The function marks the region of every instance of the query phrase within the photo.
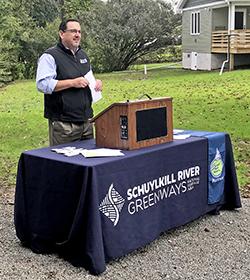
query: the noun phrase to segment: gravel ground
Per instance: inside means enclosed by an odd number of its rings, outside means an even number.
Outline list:
[[[0,280],[43,279],[71,279],[75,280],[82,279],[110,279],[114,280],[129,279],[133,280],[138,279],[168,279],[172,280],[183,279],[201,280],[205,279],[214,280],[241,280],[250,279],[250,198],[246,198],[242,196],[242,208],[232,211],[221,211],[220,215],[216,216],[208,214],[196,220],[176,229],[171,230],[164,233],[156,240],[148,245],[135,251],[128,255],[107,263],[107,269],[102,275],[96,276],[90,275],[87,271],[82,268],[77,268],[55,255],[41,255],[33,253],[30,249],[23,247],[16,236],[13,222],[14,202],[14,194],[10,192],[6,194],[0,193],[0,257],[1,261],[0,270]]]

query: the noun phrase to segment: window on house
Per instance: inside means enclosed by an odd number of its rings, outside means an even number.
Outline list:
[[[191,35],[196,35],[200,34],[200,12],[195,12],[191,13]]]

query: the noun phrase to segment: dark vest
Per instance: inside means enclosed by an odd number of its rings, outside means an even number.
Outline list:
[[[50,94],[45,94],[45,110],[44,114],[45,118],[51,119],[53,121],[55,120],[67,122],[86,122],[89,118],[93,117],[93,111],[91,106],[92,102],[92,98],[90,89],[88,86],[84,88],[70,88]],[[57,67],[57,75],[56,79],[59,80],[72,79],[83,76],[91,70],[89,59],[87,55],[80,47],[74,55],[70,50],[65,48],[63,44],[59,41],[57,45],[44,52],[50,54],[54,57]]]

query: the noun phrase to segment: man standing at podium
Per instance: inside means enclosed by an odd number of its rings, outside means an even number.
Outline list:
[[[91,91],[89,85],[89,81],[84,75],[92,73],[90,61],[87,55],[80,47],[81,33],[81,28],[79,22],[74,19],[66,19],[61,22],[59,29],[59,41],[57,45],[45,51],[38,61],[37,75],[36,80],[37,89],[45,94],[44,105],[44,117],[49,119],[49,134],[50,146],[56,145],[93,138],[93,127],[89,120],[93,116]],[[101,80],[95,80],[95,85],[94,87],[96,91],[101,91],[103,86]]]

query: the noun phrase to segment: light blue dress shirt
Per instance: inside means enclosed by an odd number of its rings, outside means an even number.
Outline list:
[[[56,78],[57,75],[56,70],[56,65],[54,57],[50,54],[44,53],[40,58],[38,62],[36,81],[37,90],[45,94],[52,94],[56,86],[58,81]]]

